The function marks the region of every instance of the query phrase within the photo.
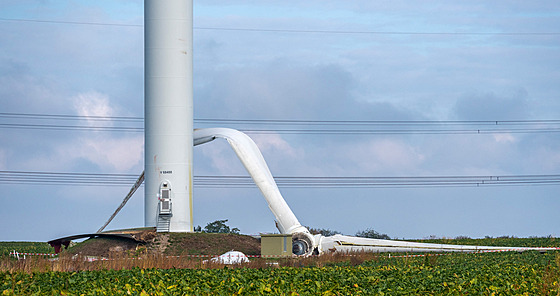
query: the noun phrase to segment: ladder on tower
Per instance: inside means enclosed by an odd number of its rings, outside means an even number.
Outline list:
[[[167,216],[162,216],[158,215],[157,223],[156,228],[156,232],[169,232],[170,230],[170,221],[171,216],[165,217]]]

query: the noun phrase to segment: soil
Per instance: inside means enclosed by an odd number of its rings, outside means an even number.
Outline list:
[[[154,229],[139,229],[131,231],[119,232],[132,235],[132,238],[113,237],[109,238],[93,238],[77,244],[67,250],[63,251],[72,254],[79,254],[83,256],[90,256],[107,257],[112,253],[117,253],[126,252],[134,254],[135,252],[147,250],[149,252],[171,256],[190,255],[219,255],[231,250],[240,251],[247,255],[260,255],[260,240],[250,236],[235,234],[207,233],[156,233]]]
[[[260,255],[260,240],[250,236],[234,234],[208,233],[170,233],[169,244],[164,253],[167,255],[219,255],[232,250],[239,251],[247,255]]]
[[[79,254],[83,256],[108,257],[112,253],[119,253],[128,251],[132,251],[136,250],[139,245],[143,244],[132,239],[120,238],[116,237],[114,238],[95,238],[89,239],[75,245],[64,252],[72,254]]]

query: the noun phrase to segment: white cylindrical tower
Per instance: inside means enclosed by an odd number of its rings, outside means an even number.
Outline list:
[[[193,232],[192,213],[192,171],[193,125],[192,39],[193,11],[192,0],[144,0],[145,44],[145,226],[150,227],[157,226],[159,231],[182,232]]]

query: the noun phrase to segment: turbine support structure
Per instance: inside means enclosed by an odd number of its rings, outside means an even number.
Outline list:
[[[145,64],[145,226],[152,227],[165,222],[167,232],[193,232],[192,201],[193,100],[193,82],[192,78],[193,50],[192,40],[193,12],[193,0],[144,0]]]

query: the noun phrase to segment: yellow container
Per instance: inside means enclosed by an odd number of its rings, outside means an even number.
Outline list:
[[[275,256],[279,257],[292,256],[292,234],[261,234],[261,256]]]

